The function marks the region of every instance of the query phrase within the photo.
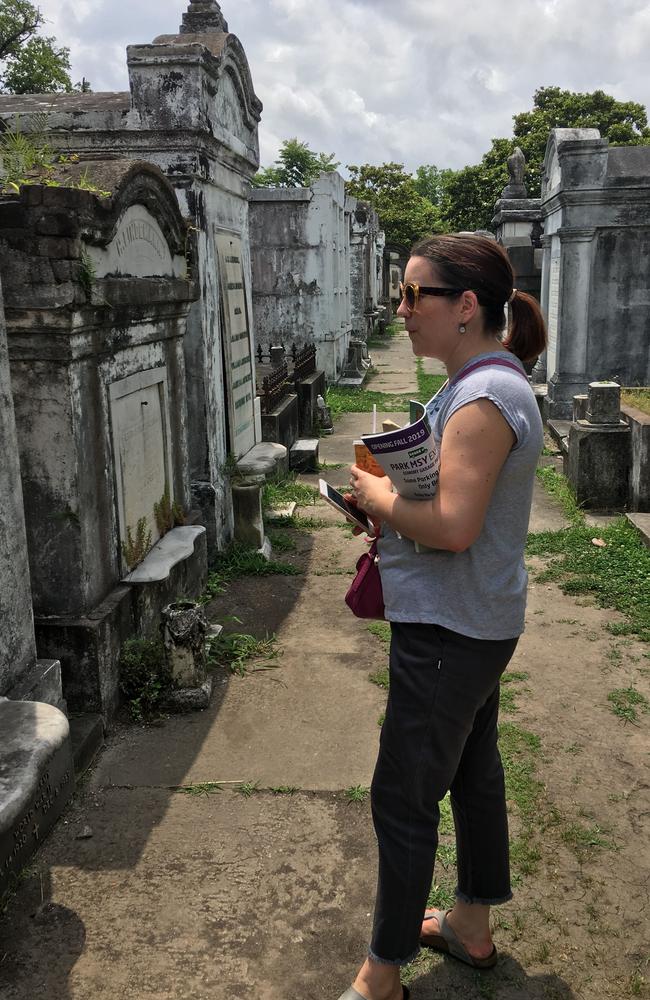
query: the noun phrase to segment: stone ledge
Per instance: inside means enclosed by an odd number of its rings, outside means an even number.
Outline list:
[[[267,476],[286,472],[288,468],[288,454],[287,449],[283,444],[268,441],[257,444],[237,462],[237,468],[239,473],[244,476],[257,475]]]
[[[129,584],[140,584],[158,582],[168,578],[174,566],[193,554],[196,538],[206,532],[205,526],[184,526],[172,529],[157,543],[144,559],[122,582]]]
[[[650,549],[650,513],[635,512],[625,514],[626,518],[635,528],[638,532],[645,546]]]
[[[64,714],[52,706],[34,702],[1,701],[0,706],[0,730],[3,736],[0,751],[0,898],[11,885],[13,878],[30,858],[63,810],[74,790],[74,778],[69,725]]]

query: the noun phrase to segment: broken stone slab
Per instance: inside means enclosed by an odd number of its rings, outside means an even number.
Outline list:
[[[276,508],[265,513],[265,520],[270,523],[287,519],[293,517],[297,507],[297,502],[291,500],[291,502],[282,507]]]
[[[0,898],[11,888],[17,876],[61,814],[74,789],[74,773],[69,724],[65,715],[54,706],[35,702],[7,701],[0,702],[0,731],[2,738],[0,745]]]

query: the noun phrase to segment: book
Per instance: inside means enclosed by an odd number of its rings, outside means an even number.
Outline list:
[[[428,415],[424,405],[413,400],[410,404],[410,422],[403,427],[373,434],[362,435],[361,440],[376,463],[391,480],[397,493],[406,499],[426,500],[434,497],[438,485],[440,462],[439,452],[434,440]]]

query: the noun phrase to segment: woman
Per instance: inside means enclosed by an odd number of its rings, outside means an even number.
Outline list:
[[[372,809],[379,850],[379,879],[370,955],[342,1000],[401,1000],[409,994],[400,984],[399,969],[414,958],[421,944],[446,952],[475,967],[490,967],[497,959],[489,928],[490,906],[510,900],[508,837],[503,771],[497,745],[499,680],[513,654],[524,623],[527,578],[523,559],[536,465],[544,438],[537,404],[521,363],[539,355],[545,346],[544,323],[536,300],[513,288],[513,274],[506,252],[494,241],[474,234],[435,236],[417,244],[407,265],[398,315],[403,317],[415,356],[436,358],[444,363],[450,380],[428,407],[441,459],[438,490],[431,501],[406,500],[391,491],[391,483],[352,467],[350,483],[358,505],[381,524],[380,565],[387,619],[391,622],[390,693],[372,788]],[[450,790],[457,840],[458,882],[456,903],[450,911],[425,911],[435,860],[440,799]]]

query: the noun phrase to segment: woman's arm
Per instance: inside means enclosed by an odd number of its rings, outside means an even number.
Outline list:
[[[445,426],[441,446],[440,478],[437,493],[431,501],[408,500],[386,490],[375,477],[352,466],[352,481],[359,506],[372,517],[386,522],[395,530],[406,537],[429,547],[460,552],[470,547],[479,537],[498,475],[516,439],[513,431],[494,403],[486,399],[480,399],[465,405],[455,412]]]

